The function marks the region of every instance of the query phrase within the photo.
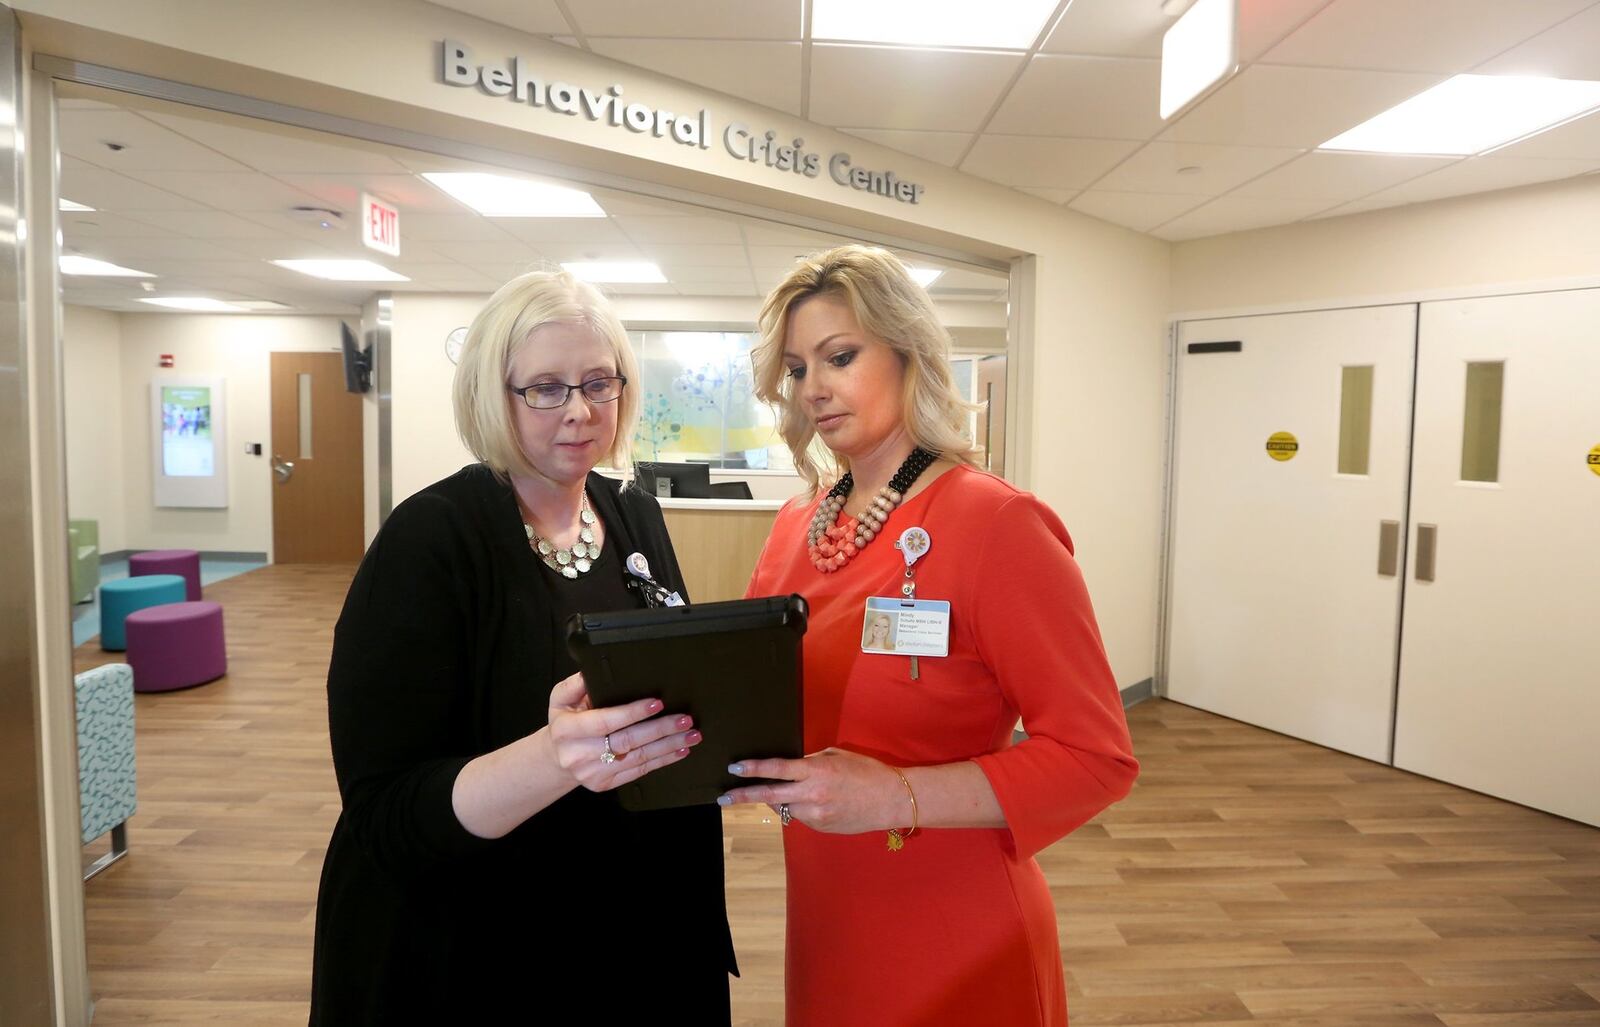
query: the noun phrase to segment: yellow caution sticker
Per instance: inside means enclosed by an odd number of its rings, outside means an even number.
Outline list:
[[[1600,476],[1600,445],[1597,445],[1589,451],[1587,458],[1587,463],[1590,470],[1598,476]]]
[[[1265,447],[1267,454],[1273,459],[1281,462],[1291,460],[1297,455],[1299,444],[1296,436],[1289,432],[1280,431],[1272,434],[1267,441]]]

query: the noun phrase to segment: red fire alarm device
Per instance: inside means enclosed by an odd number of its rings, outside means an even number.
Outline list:
[[[172,368],[176,365],[172,354],[161,354],[159,358],[159,366],[162,368]]]

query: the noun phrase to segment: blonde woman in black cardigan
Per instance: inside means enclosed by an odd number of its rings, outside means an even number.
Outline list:
[[[655,499],[592,472],[602,458],[622,455],[636,417],[635,362],[621,325],[597,291],[562,272],[522,275],[497,291],[470,327],[453,390],[458,431],[480,462],[422,490],[395,508],[360,566],[336,629],[328,687],[331,740],[343,807],[324,862],[317,916],[311,1019],[312,1024],[566,1022],[677,1014],[696,1023],[728,1023],[727,973],[736,971],[725,911],[720,816],[715,806],[630,815],[605,792],[690,754],[701,737],[688,718],[662,716],[657,701],[594,710],[563,644],[563,623],[571,614],[643,605],[624,585],[624,559],[642,552],[655,579],[681,592],[685,587]]]

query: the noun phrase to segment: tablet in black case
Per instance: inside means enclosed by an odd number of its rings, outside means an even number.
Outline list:
[[[567,625],[567,645],[578,663],[594,706],[614,706],[653,696],[664,701],[666,715],[689,713],[705,738],[686,758],[616,790],[623,808],[639,811],[712,803],[728,789],[757,782],[727,774],[727,764],[750,758],[799,758],[802,754],[802,640],[808,620],[805,599],[796,595],[572,616]]]

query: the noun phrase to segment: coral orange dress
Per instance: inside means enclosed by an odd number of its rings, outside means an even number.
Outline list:
[[[811,753],[834,745],[904,767],[972,760],[984,771],[1006,817],[1005,829],[923,829],[892,853],[881,830],[855,835],[821,834],[797,822],[785,829],[787,889],[786,1002],[789,1027],[937,1024],[1065,1025],[1068,1018],[1054,906],[1034,855],[1128,793],[1137,770],[1119,696],[1068,534],[1058,517],[1036,498],[987,473],[957,466],[895,510],[881,536],[835,574],[821,574],[806,559],[805,532],[820,500],[794,499],[781,511],[750,583],[749,596],[801,593],[811,606],[805,653],[805,749]],[[926,528],[933,544],[916,565],[916,598],[951,601],[949,656],[919,658],[920,679],[912,680],[908,655],[861,653],[866,598],[899,597],[905,564],[892,541],[911,525]],[[1019,714],[1028,738],[1012,743]]]

